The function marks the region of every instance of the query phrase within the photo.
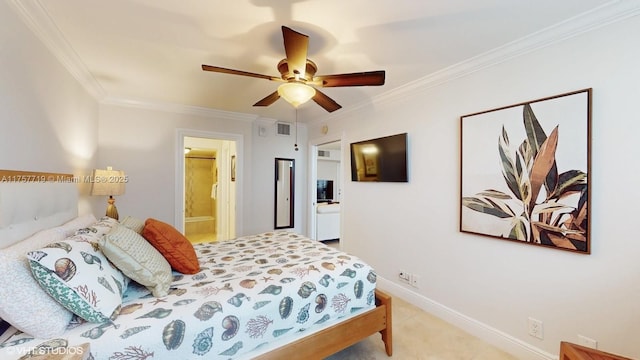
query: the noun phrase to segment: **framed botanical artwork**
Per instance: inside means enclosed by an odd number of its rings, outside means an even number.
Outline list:
[[[525,243],[589,254],[591,250],[589,233],[590,215],[590,154],[591,104],[592,90],[591,88],[462,116],[460,120],[461,132],[460,231]]]

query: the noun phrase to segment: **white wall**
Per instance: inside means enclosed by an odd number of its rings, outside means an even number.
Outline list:
[[[299,123],[297,127],[297,135],[298,151],[293,147],[296,143],[296,126],[292,123],[291,130],[291,136],[276,135],[275,121],[266,119],[261,119],[253,124],[253,143],[254,147],[252,169],[254,173],[254,187],[247,204],[253,208],[253,216],[246,222],[253,223],[253,230],[266,229],[274,229],[275,157],[295,159],[295,174],[294,185],[295,189],[294,202],[294,228],[290,230],[305,234],[307,230],[307,170],[306,164],[307,152],[307,126]],[[260,128],[264,129],[260,135]]]
[[[98,104],[23,23],[13,10],[4,0],[0,5],[0,85],[0,169],[72,173],[79,177],[91,174],[91,170],[94,166],[97,149]],[[81,201],[79,209],[80,213],[91,212],[91,204],[97,199],[89,199],[90,184],[79,184]]]
[[[578,342],[578,334],[597,340],[599,348],[633,358],[640,358],[640,246],[635,229],[640,199],[637,138],[640,133],[640,119],[637,109],[640,92],[640,48],[637,44],[640,31],[640,17],[636,16],[602,27],[464,75],[450,77],[441,82],[429,82],[409,95],[383,100],[338,118],[323,119],[309,128],[309,137],[322,139],[321,127],[326,124],[333,133],[343,133],[347,143],[407,131],[409,135],[409,184],[345,182],[343,198],[343,248],[363,258],[376,268],[381,286],[525,359],[551,358],[558,355],[560,340]],[[587,255],[521,244],[459,232],[460,116],[476,112],[559,94],[589,87],[593,87],[591,199],[591,255]],[[544,322],[544,341],[527,335],[527,318],[531,316]],[[397,273],[401,269],[420,276],[419,289],[399,283]],[[349,159],[347,151],[343,157],[343,172],[348,175]],[[376,207],[370,202],[373,192],[376,196]]]
[[[103,103],[100,108],[99,142],[100,152],[98,167],[112,166],[116,169],[124,170],[130,180],[126,185],[126,193],[116,199],[120,215],[131,215],[144,219],[151,217],[174,225],[176,211],[176,160],[178,153],[183,154],[177,143],[179,129],[191,129],[195,131],[205,131],[219,133],[237,134],[242,138],[245,148],[243,159],[239,159],[243,176],[251,175],[251,169],[243,164],[250,164],[251,144],[243,139],[250,138],[251,120],[235,120],[214,118],[206,112],[199,113],[195,112],[165,110],[152,104],[142,104],[138,106],[126,106],[118,103],[112,104]],[[250,190],[251,181],[243,181],[244,191]]]
[[[192,108],[172,107],[138,103],[134,106],[114,102],[100,104],[99,142],[100,152],[98,167],[112,166],[116,169],[124,170],[129,178],[126,188],[126,194],[118,197],[117,204],[120,215],[130,215],[142,218],[152,217],[173,224],[176,210],[176,154],[183,151],[177,147],[176,140],[178,128],[242,136],[243,148],[238,150],[236,183],[243,187],[238,192],[240,203],[238,209],[242,228],[237,230],[237,236],[273,230],[274,172],[274,157],[302,158],[303,146],[299,152],[293,150],[294,139],[277,136],[268,132],[264,137],[256,135],[258,126],[254,124],[254,117]],[[306,182],[304,167],[299,167],[301,159],[296,162],[296,230],[301,231],[307,227],[302,216],[302,201],[306,199],[303,186]],[[299,141],[306,141],[306,130],[299,126]],[[95,211],[102,211],[99,206]]]

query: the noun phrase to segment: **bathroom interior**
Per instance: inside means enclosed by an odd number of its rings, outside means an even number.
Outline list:
[[[193,243],[217,240],[216,224],[218,175],[216,155],[216,151],[212,149],[202,149],[186,148],[185,153],[185,236]]]
[[[237,186],[235,170],[235,163],[237,156],[237,145],[235,141],[222,139],[184,136],[184,235],[193,243],[217,241],[232,239],[236,237],[236,202]]]

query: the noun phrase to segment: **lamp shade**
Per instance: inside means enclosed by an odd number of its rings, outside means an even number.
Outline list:
[[[123,195],[125,192],[125,175],[124,171],[107,169],[108,170],[100,169],[94,169],[93,171],[91,195],[104,196]]]
[[[305,103],[315,96],[316,90],[312,87],[308,85],[298,82],[291,82],[282,84],[278,88],[278,94],[282,97],[288,102],[295,107]]]

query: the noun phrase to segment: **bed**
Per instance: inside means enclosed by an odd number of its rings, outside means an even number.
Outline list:
[[[387,355],[392,355],[391,297],[376,288],[376,272],[360,259],[294,233],[281,231],[252,235],[225,242],[193,245],[199,268],[185,273],[173,269],[165,292],[114,273],[95,282],[122,298],[122,304],[107,306],[107,301],[96,302],[106,309],[92,319],[95,309],[87,317],[81,308],[78,313],[94,321],[87,321],[73,314],[60,335],[35,338],[31,333],[19,331],[0,343],[0,358],[15,359],[38,355],[43,352],[76,353],[78,359],[90,357],[96,359],[198,358],[217,359],[273,359],[292,358],[321,359],[378,332],[382,335]],[[99,257],[109,252],[104,239],[125,228],[125,223],[77,215],[77,188],[72,175],[0,171],[0,249],[0,256],[25,256],[36,278],[69,275],[68,268],[37,272],[40,259],[69,258],[80,248],[86,266],[96,271],[117,271],[119,263]],[[23,304],[21,310],[27,309],[37,323],[56,317],[37,309],[37,304]],[[100,235],[102,248],[86,238]],[[6,319],[9,307],[3,305],[0,316]],[[0,300],[7,301],[7,294],[0,293]],[[128,234],[140,229],[126,228]]]

